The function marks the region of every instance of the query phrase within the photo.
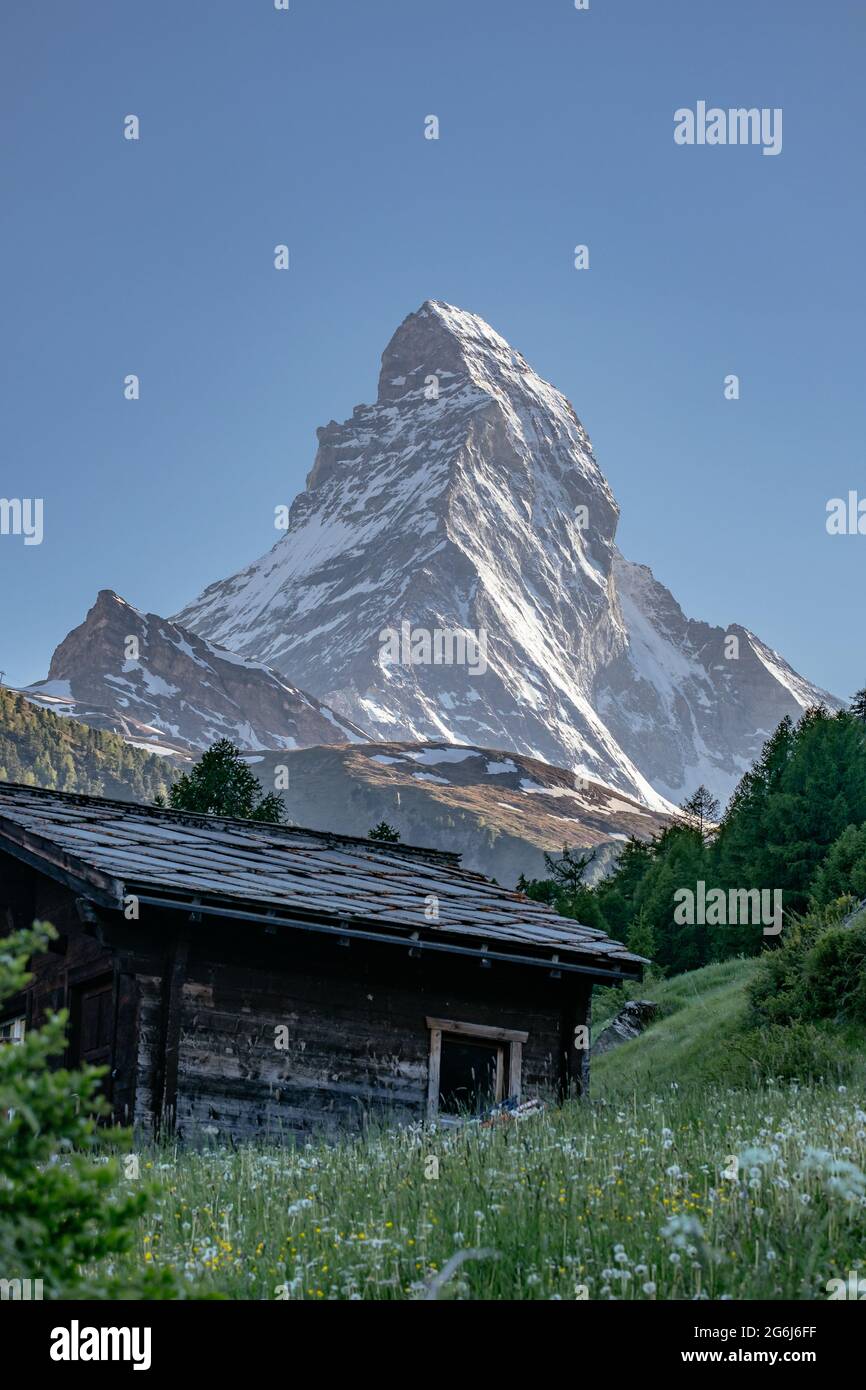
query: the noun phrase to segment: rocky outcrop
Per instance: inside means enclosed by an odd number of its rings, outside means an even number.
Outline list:
[[[616,1016],[604,1029],[591,1048],[591,1055],[597,1056],[625,1042],[631,1041],[642,1033],[656,1017],[657,1005],[651,1001],[641,1000],[627,1002]]]

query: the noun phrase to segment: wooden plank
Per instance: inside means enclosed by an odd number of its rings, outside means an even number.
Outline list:
[[[510,1047],[508,1088],[507,1098],[520,1102],[522,1085],[522,1067],[523,1045],[521,1041],[513,1040]]]
[[[426,1021],[427,1025],[431,1030],[442,1031],[498,1041],[518,1043],[525,1043],[529,1036],[528,1032],[481,1024],[428,1017]]]
[[[571,991],[566,995],[561,1012],[559,1096],[561,1101],[582,1096],[588,1092],[589,1078],[589,1048],[580,1048],[575,1046],[577,1027],[589,1028],[591,988]]]
[[[114,961],[114,993],[116,1004],[112,1064],[114,1113],[116,1121],[123,1125],[130,1125],[135,1117],[139,1016],[139,1003],[137,977],[126,954],[117,954]]]
[[[494,1086],[494,1097],[497,1103],[505,1099],[504,1092],[505,1069],[504,1066],[504,1047],[498,1047],[496,1054],[496,1064]]]
[[[442,1034],[440,1028],[432,1027],[430,1034],[430,1045],[427,1102],[427,1118],[431,1123],[438,1115],[441,1066],[441,1046]]]

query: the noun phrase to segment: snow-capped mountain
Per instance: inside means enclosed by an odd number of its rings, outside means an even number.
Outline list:
[[[440,302],[428,301],[399,327],[383,354],[377,401],[318,431],[319,447],[305,490],[292,505],[287,532],[263,558],[229,579],[212,584],[176,621],[248,658],[269,663],[384,740],[440,740],[511,750],[580,772],[662,812],[702,780],[726,796],[780,717],[818,700],[834,703],[744,629],[716,629],[686,619],[673,598],[645,569],[622,560],[614,543],[619,510],[573,407],[481,318]],[[435,634],[466,637],[468,661],[449,664],[447,645],[436,653]],[[739,640],[738,656],[724,656],[726,634]]]
[[[221,737],[228,737],[243,750],[292,749],[318,744],[368,741],[370,736],[261,664],[247,661],[156,615],[139,611],[112,591],[102,590],[82,623],[54,651],[47,679],[23,690],[27,698],[57,714],[69,716],[88,725],[117,732],[134,744],[162,754],[184,757],[200,753]]]

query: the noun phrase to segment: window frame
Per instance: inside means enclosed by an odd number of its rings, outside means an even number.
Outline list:
[[[434,1120],[439,1114],[439,1097],[442,1039],[442,1033],[502,1044],[502,1055],[497,1067],[497,1099],[514,1099],[519,1105],[521,1096],[522,1066],[522,1050],[529,1037],[528,1032],[455,1020],[427,1016],[425,1023],[430,1033],[427,1102],[427,1120]],[[499,1097],[500,1085],[503,1093]]]
[[[6,1035],[0,1031],[0,1045],[17,1045],[24,1041],[26,1034],[26,1015],[14,1015],[0,1021],[0,1030],[10,1029],[11,1031]]]

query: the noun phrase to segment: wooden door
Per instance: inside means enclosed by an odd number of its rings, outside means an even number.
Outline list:
[[[97,1066],[110,1065],[112,1049],[113,1021],[113,989],[111,981],[103,981],[79,987],[74,1011],[73,1062],[76,1066],[86,1064]]]

